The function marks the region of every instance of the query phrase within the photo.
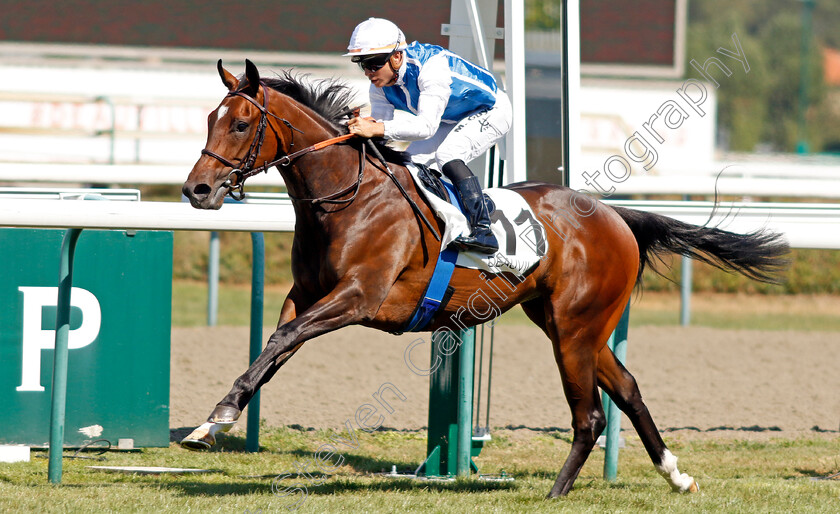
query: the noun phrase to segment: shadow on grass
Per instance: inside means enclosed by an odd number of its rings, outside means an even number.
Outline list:
[[[414,471],[421,462],[410,462],[391,459],[382,459],[349,453],[341,453],[342,465],[348,466],[355,471],[361,473],[372,473],[389,471],[395,464],[400,471]],[[220,433],[216,435],[216,444],[208,450],[200,450],[200,452],[207,453],[246,452],[246,438],[233,435]],[[281,449],[269,449],[264,446],[260,446],[260,453],[269,451],[274,454],[292,455],[302,461],[308,461],[313,459],[314,455],[312,450],[297,448],[285,450]],[[182,427],[177,429],[170,429],[170,441],[178,443],[196,427]]]
[[[287,490],[304,489],[307,494],[324,495],[364,492],[384,492],[433,491],[461,493],[477,493],[515,489],[517,484],[510,482],[486,482],[468,479],[445,482],[404,478],[384,479],[369,476],[345,477],[316,476],[312,478],[324,483],[308,482],[299,476],[276,482],[270,477],[258,482],[251,480],[243,482],[212,483],[181,480],[163,484],[157,483],[155,487],[176,490],[186,496],[244,496],[256,494],[281,494]]]
[[[813,480],[821,480],[840,481],[840,471],[833,473],[826,474],[825,472],[819,472],[813,469],[809,469],[795,468],[797,472],[805,476],[794,476],[792,475],[785,478],[790,479],[798,479],[809,478]]]
[[[392,466],[396,466],[400,473],[413,473],[415,469],[419,466],[420,462],[416,461],[405,461],[394,459],[382,459],[365,455],[360,455],[349,453],[342,453],[342,466],[347,466],[356,472],[361,473],[376,473],[390,471]],[[296,449],[282,452],[282,453],[295,456],[302,460],[313,460],[313,452],[301,449]]]
[[[276,480],[276,477],[266,476],[257,481],[251,478],[244,481],[231,476],[235,481],[219,483],[190,480],[177,480],[166,483],[154,482],[154,487],[175,490],[186,496],[244,496],[256,494],[281,494],[286,491],[303,490],[308,494],[323,495],[363,492],[386,492],[433,491],[463,493],[476,493],[509,490],[516,488],[515,482],[489,482],[472,479],[459,479],[452,481],[424,480],[408,478],[385,478],[374,475],[346,476],[335,477],[330,475],[313,475],[297,475],[290,476],[284,480]]]
[[[168,483],[155,483],[154,486],[164,489],[180,490],[181,494],[189,496],[246,496],[256,494],[267,494],[271,493],[272,487],[270,480],[258,481],[214,483],[195,481],[178,480]]]
[[[376,476],[372,477],[359,477],[367,479],[376,479],[372,481],[363,481],[349,477],[332,478],[320,485],[313,485],[307,489],[313,494],[335,494],[359,492],[390,492],[423,491],[428,490],[439,491],[476,493],[516,489],[516,482],[490,482],[471,479],[459,479],[452,481],[426,480],[407,478],[384,478]]]
[[[209,449],[198,451],[209,453],[242,452],[246,452],[246,438],[223,433],[220,433],[216,435],[216,444]],[[170,442],[180,443],[182,439],[191,433],[197,426],[195,427],[181,427],[174,429],[170,429]],[[260,451],[265,450],[261,445]]]
[[[764,427],[756,425],[744,426],[739,427],[729,426],[720,426],[703,429],[693,426],[671,427],[660,429],[660,433],[664,433],[680,431],[691,431],[700,433],[723,432],[731,431],[734,432],[753,432],[757,433],[766,432],[782,432],[781,428],[777,426]]]

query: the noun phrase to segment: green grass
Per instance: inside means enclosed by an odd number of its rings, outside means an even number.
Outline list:
[[[736,274],[727,273],[696,261],[692,265],[693,289],[697,292],[740,293],[759,293],[769,295],[802,294],[840,294],[840,252],[833,250],[794,249],[789,256],[791,267],[781,275],[782,284],[776,285],[758,283]],[[173,276],[176,281],[189,280],[203,282],[207,280],[207,268],[210,233],[204,232],[176,231],[174,235]],[[219,272],[223,283],[245,285],[250,283],[251,257],[251,239],[248,233],[221,232]],[[292,233],[265,233],[266,284],[291,283],[291,249],[293,237]],[[664,257],[664,263],[657,267],[666,275],[660,277],[649,267],[644,274],[643,280],[647,291],[666,291],[675,292],[679,290],[681,258],[672,255]]]
[[[788,309],[778,308],[780,296],[756,294],[740,297],[725,295],[715,296],[734,305],[733,309],[722,309],[714,299],[700,302],[705,293],[695,293],[692,302],[691,325],[727,329],[801,330],[840,331],[840,318],[834,312],[809,309],[807,304],[797,308],[797,296],[786,296],[795,307]],[[180,327],[207,326],[207,287],[205,283],[186,281],[174,281],[173,286],[172,325]],[[658,326],[675,326],[680,324],[679,293],[656,293],[650,292],[632,300],[630,322],[631,326],[653,325]],[[220,287],[218,317],[218,325],[247,326],[250,322],[250,285],[232,285],[222,283]],[[265,289],[263,321],[265,326],[275,326],[289,286],[272,286]],[[499,322],[505,324],[531,324],[520,307],[515,307],[500,317]],[[776,307],[772,311],[755,308],[763,303]],[[753,309],[737,308],[739,302],[749,302]],[[802,295],[803,303],[809,297]]]
[[[183,281],[174,281],[172,293],[172,326],[182,327],[199,326],[207,326],[207,285],[203,283]],[[249,285],[234,285],[220,284],[218,303],[217,322],[220,325],[247,326],[250,322],[251,292]],[[263,318],[265,326],[274,326],[278,320],[285,297],[289,289],[285,287],[269,287],[264,290],[264,301]]]
[[[797,313],[750,314],[736,311],[722,312],[712,312],[696,311],[691,314],[691,325],[725,329],[796,330],[831,331],[840,331],[840,317],[834,315],[814,314],[804,315]],[[631,308],[630,327],[647,325],[660,326],[679,325],[680,321],[679,305],[675,304],[673,309],[664,310],[648,308]]]
[[[780,277],[783,283],[776,285],[756,282],[738,274],[728,273],[696,261],[692,262],[692,286],[694,291],[728,293],[758,293],[771,295],[790,294],[840,294],[840,254],[837,250],[793,249],[789,255],[790,266]],[[647,291],[678,291],[682,262],[679,256],[670,255],[664,258],[665,266],[657,266],[664,272],[665,277],[657,275],[650,268],[646,269],[643,279]]]
[[[819,434],[791,440],[682,439],[665,437],[673,452],[680,458],[680,469],[697,478],[702,492],[690,495],[674,494],[653,468],[636,435],[626,433],[627,447],[621,450],[618,481],[611,483],[602,480],[603,452],[595,448],[569,496],[551,502],[544,499],[569,449],[569,433],[498,430],[476,461],[483,474],[497,474],[503,470],[516,480],[504,483],[469,480],[441,483],[388,478],[375,475],[396,465],[400,473],[413,469],[425,456],[425,432],[358,432],[358,446],[353,449],[341,445],[330,461],[344,464],[330,474],[314,473],[313,454],[334,432],[264,428],[260,454],[243,453],[244,441],[241,437],[222,437],[216,450],[208,453],[192,453],[178,447],[146,449],[138,453],[107,453],[105,461],[65,459],[62,486],[47,484],[47,459],[34,457],[31,463],[0,464],[0,511],[7,512],[210,512],[281,512],[301,496],[281,497],[271,491],[299,487],[307,493],[299,512],[522,512],[526,511],[599,512],[835,512],[840,501],[840,482],[814,479],[840,470],[840,438],[835,434]],[[222,471],[214,474],[171,476],[109,474],[85,468],[90,465],[211,468]],[[312,476],[294,475],[296,467],[310,472]],[[275,476],[291,472],[290,479],[275,481]]]

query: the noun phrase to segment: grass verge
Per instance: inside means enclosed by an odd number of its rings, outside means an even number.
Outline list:
[[[691,316],[693,325],[727,329],[802,330],[840,331],[840,295],[784,295],[696,293],[691,297]],[[659,292],[649,291],[632,298],[630,326],[655,325],[659,326],[680,325],[680,298],[678,292]],[[174,281],[173,285],[172,326],[207,326],[207,287],[205,283],[186,281]],[[218,319],[218,325],[247,326],[250,322],[250,285],[220,284]],[[289,286],[270,286],[265,289],[264,310],[264,326],[275,326]],[[520,307],[516,307],[500,317],[499,323],[512,324],[531,324]]]
[[[606,482],[602,479],[603,451],[595,448],[569,496],[551,502],[544,499],[570,447],[570,433],[562,431],[498,430],[476,461],[483,474],[505,473],[515,478],[514,482],[485,482],[472,479],[440,483],[383,477],[377,474],[394,466],[402,473],[415,468],[425,455],[425,432],[380,431],[372,434],[356,432],[356,443],[340,444],[339,440],[353,441],[346,432],[264,429],[260,454],[243,453],[244,438],[224,435],[216,449],[208,453],[192,453],[177,447],[146,449],[138,453],[107,453],[105,461],[65,460],[62,486],[47,484],[47,459],[35,457],[30,463],[0,464],[0,510],[10,512],[100,512],[105,511],[182,512],[189,511],[256,512],[285,511],[296,502],[299,512],[528,512],[835,512],[840,500],[840,483],[835,480],[815,480],[840,470],[840,438],[835,434],[815,434],[793,439],[746,440],[714,438],[683,440],[666,436],[666,441],[680,460],[680,469],[698,479],[702,492],[690,495],[674,494],[653,468],[637,436],[626,433],[627,447],[621,451],[618,481]],[[90,470],[88,465],[211,468],[221,472],[202,475],[126,475]],[[332,440],[337,452],[323,459],[337,468],[325,474],[315,468],[315,451]]]

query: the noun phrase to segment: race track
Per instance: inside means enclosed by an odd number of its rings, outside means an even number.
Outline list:
[[[659,429],[674,434],[762,434],[792,437],[814,429],[836,433],[840,424],[840,334],[833,332],[726,330],[697,327],[635,327],[630,330],[627,367],[635,377]],[[419,336],[429,343],[429,334],[392,335],[359,327],[350,327],[308,342],[261,392],[261,416],[270,426],[289,425],[318,428],[341,428],[362,404],[375,403],[370,395],[390,382],[407,398],[403,402],[390,394],[393,414],[380,409],[384,426],[399,429],[419,429],[427,425],[428,378],[413,373],[404,362],[404,349]],[[497,326],[490,427],[569,428],[571,418],[548,340],[535,326]],[[172,328],[171,428],[195,426],[202,422],[246,366],[248,351],[248,327],[219,327],[211,328]],[[415,365],[428,367],[430,344],[420,344],[410,354]],[[633,430],[625,417],[623,427]]]

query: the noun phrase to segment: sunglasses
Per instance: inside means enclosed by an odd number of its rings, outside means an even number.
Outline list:
[[[357,63],[363,71],[376,72],[387,64],[393,52],[389,54],[381,54],[369,56],[361,56],[352,58],[353,62]]]

